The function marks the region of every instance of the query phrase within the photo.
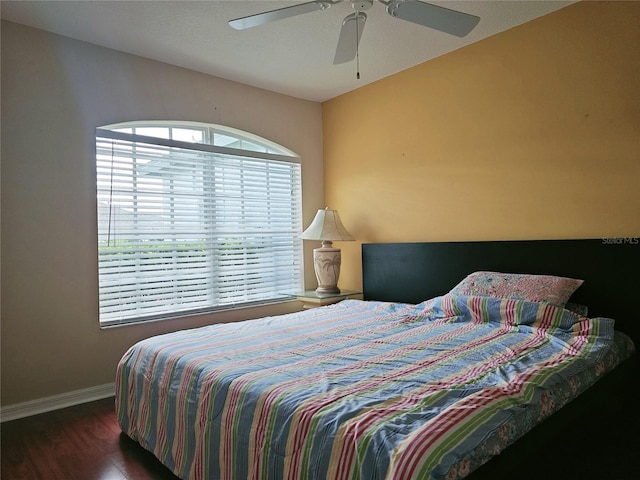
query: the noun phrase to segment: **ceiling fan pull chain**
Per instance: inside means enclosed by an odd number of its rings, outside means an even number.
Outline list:
[[[356,77],[358,79],[360,79],[359,63],[359,33],[358,16],[360,12],[356,12],[356,17],[355,21],[356,25],[356,64],[357,68]]]

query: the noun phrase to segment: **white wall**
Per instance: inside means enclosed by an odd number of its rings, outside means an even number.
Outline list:
[[[130,326],[101,330],[98,323],[97,250],[95,184],[95,127],[128,120],[187,120],[216,123],[244,130],[274,141],[296,152],[303,159],[303,197],[305,225],[310,222],[317,208],[323,204],[321,105],[262,90],[3,21],[2,26],[2,112],[2,263],[2,311],[1,369],[2,405],[5,406],[113,382],[117,361],[128,347],[141,338],[178,329],[280,313],[297,308],[295,303]],[[312,269],[307,268],[307,281],[314,281]]]

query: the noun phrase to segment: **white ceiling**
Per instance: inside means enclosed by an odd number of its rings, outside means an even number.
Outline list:
[[[368,17],[360,42],[359,55],[360,80],[356,78],[356,62],[332,65],[342,21],[349,14],[353,12],[350,1],[346,0],[327,9],[282,20],[239,32],[228,25],[229,20],[307,1],[226,0],[220,1],[167,0],[105,1],[88,0],[74,1],[1,1],[1,18],[84,41],[296,97],[321,102],[355,89],[569,5],[575,1],[535,0],[477,0],[457,1],[451,0],[428,2],[479,16],[481,21],[470,34],[461,38],[391,17],[385,11],[384,5],[377,2],[367,11]]]

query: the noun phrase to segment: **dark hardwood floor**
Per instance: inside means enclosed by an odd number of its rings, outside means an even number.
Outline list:
[[[178,479],[153,456],[123,434],[116,420],[113,398],[101,400],[38,415],[6,422],[0,424],[0,440],[1,480],[176,480]]]

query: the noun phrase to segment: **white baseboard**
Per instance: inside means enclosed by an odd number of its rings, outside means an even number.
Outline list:
[[[0,407],[0,423],[30,416],[97,400],[107,398],[115,395],[115,383],[106,384],[65,393],[7,406]]]

